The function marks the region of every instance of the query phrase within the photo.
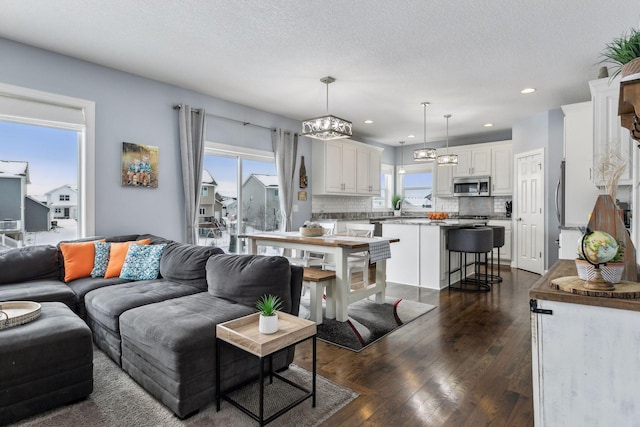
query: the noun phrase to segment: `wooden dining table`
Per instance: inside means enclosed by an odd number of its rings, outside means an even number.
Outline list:
[[[333,318],[341,322],[347,321],[347,310],[350,303],[375,295],[375,303],[384,303],[385,299],[386,279],[386,259],[382,259],[376,262],[375,284],[367,284],[361,289],[351,289],[348,275],[348,256],[354,253],[368,251],[370,243],[381,240],[386,240],[390,243],[397,243],[400,239],[383,237],[365,238],[342,235],[336,235],[313,237],[306,237],[297,232],[265,232],[261,233],[239,235],[238,237],[249,240],[248,250],[250,254],[257,254],[259,246],[266,246],[330,254],[334,256],[336,265],[336,280],[334,293],[336,312],[332,313],[330,309],[326,309],[326,318]],[[328,300],[326,307],[332,306]]]

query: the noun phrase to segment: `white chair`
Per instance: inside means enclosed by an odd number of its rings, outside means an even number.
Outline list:
[[[325,255],[321,253],[315,253],[307,251],[301,251],[300,256],[288,256],[287,258],[291,264],[292,264],[304,267],[322,266],[325,259]],[[323,230],[323,235],[332,235],[335,227],[335,222],[321,222],[317,222],[322,226]]]
[[[362,282],[365,287],[369,285],[369,265],[370,255],[368,251],[367,251],[350,254],[347,261],[347,275],[350,287],[359,282],[352,282],[352,274],[361,271],[363,278]],[[373,238],[375,224],[353,224],[347,223],[346,226],[347,236]],[[322,264],[323,269],[336,271],[335,262],[331,262],[324,260],[326,261]]]

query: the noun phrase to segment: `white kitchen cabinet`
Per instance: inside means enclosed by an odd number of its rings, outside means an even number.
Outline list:
[[[505,239],[504,246],[500,250],[500,257],[501,263],[504,261],[512,261],[512,224],[511,220],[489,220],[486,225],[493,226],[505,226]],[[498,254],[497,247],[493,251],[494,260],[497,260]]]
[[[453,197],[453,174],[455,167],[445,166],[438,167],[435,162],[433,167],[435,172],[435,188],[434,192],[436,197]],[[439,156],[445,153],[445,151],[441,149],[437,151]]]
[[[357,158],[356,169],[357,174],[356,178],[358,194],[366,195],[379,196],[380,194],[381,168],[381,149],[375,147],[357,146],[356,154]]]
[[[457,150],[457,148],[449,149],[450,152],[458,155],[458,164],[455,168],[454,173],[454,177],[483,176],[487,176],[491,175],[491,149],[487,147],[483,148],[478,148]]]
[[[317,195],[380,195],[380,183],[381,153],[382,149],[353,141],[347,140],[334,140],[330,141],[314,141],[312,145],[312,194]]]
[[[640,381],[640,370],[636,368],[640,362],[640,315],[638,311],[538,299],[534,302],[537,309],[551,310],[552,314],[532,313],[531,318],[534,420],[536,426],[636,426],[640,417],[640,401],[638,397],[638,385]]]
[[[513,163],[512,146],[510,142],[507,144],[495,146],[491,148],[491,187],[492,185],[491,195],[497,196],[500,195],[512,195],[513,191]]]
[[[325,194],[356,194],[356,146],[347,142],[340,140],[332,141],[314,141],[312,145],[312,193],[320,195]]]
[[[600,171],[603,156],[608,152],[610,148],[616,150],[624,159],[628,159],[628,165],[619,181],[618,185],[632,185],[632,161],[633,145],[628,130],[621,126],[618,109],[620,78],[610,81],[609,77],[589,82],[592,97],[593,117],[593,180],[596,185],[604,185],[604,179]]]
[[[565,226],[587,226],[588,217],[600,192],[594,183],[593,173],[594,169],[593,150],[593,114],[592,101],[562,106],[564,115],[564,147],[565,169],[564,196],[560,193],[559,197],[564,197],[565,213]]]

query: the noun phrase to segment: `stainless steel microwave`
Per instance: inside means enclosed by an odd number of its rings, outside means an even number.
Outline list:
[[[459,177],[453,179],[453,190],[454,196],[490,196],[490,182],[491,178],[488,176],[482,176],[480,177]]]

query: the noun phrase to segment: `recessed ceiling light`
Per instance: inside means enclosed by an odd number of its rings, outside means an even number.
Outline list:
[[[495,125],[492,123],[486,123],[482,126],[487,127],[492,127]]]
[[[415,138],[415,135],[411,134],[412,135],[408,135],[407,138]]]
[[[369,119],[368,120],[364,120],[364,124],[370,124],[374,123],[374,121]]]
[[[521,94],[529,94],[534,92],[537,90],[534,88],[525,88],[520,91]]]

